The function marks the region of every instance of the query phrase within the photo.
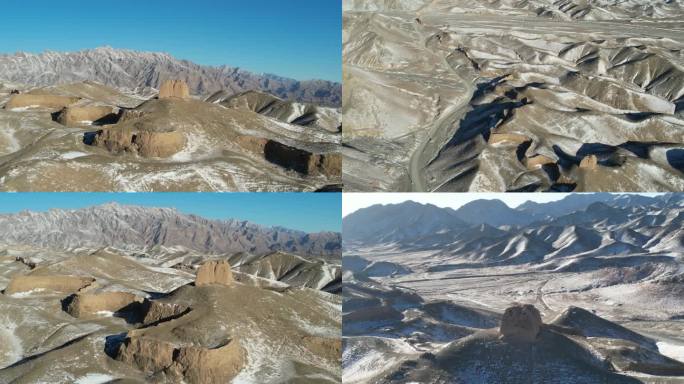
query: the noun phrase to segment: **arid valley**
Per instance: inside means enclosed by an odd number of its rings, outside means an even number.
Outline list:
[[[565,192],[657,191],[672,192],[684,190],[684,9],[680,1],[532,0],[345,0],[343,49],[344,85],[343,101],[344,183],[348,191],[447,192],[560,191]]]

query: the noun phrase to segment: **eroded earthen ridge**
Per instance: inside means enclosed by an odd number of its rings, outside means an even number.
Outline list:
[[[94,278],[62,275],[53,275],[41,276],[28,275],[24,276],[17,276],[12,278],[4,292],[6,294],[10,294],[40,290],[59,292],[66,293],[76,292],[92,284],[95,280]]]
[[[176,98],[185,99],[190,97],[190,94],[188,86],[186,82],[182,80],[167,80],[161,85],[159,95],[159,99],[168,98]]]
[[[186,343],[163,341],[150,336],[139,336],[131,332],[120,346],[117,355],[118,360],[135,366],[149,374],[156,374],[163,373],[177,380],[182,380],[194,384],[221,384],[229,382],[237,375],[244,365],[246,360],[246,353],[237,340],[228,340],[216,347],[204,347]]]

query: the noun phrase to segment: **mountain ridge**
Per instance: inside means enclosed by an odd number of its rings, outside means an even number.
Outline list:
[[[172,246],[181,246],[201,252],[220,253],[248,252],[258,255],[264,255],[276,251],[288,252],[305,256],[326,257],[340,256],[341,233],[325,231],[312,233],[275,226],[269,227],[235,219],[214,220],[193,214],[185,214],[174,208],[162,208],[108,203],[79,209],[52,209],[44,212],[24,211],[17,213],[0,215],[0,229],[4,234],[3,243],[14,245],[30,245],[65,249],[83,247],[97,248],[114,244],[123,244],[126,249],[140,249],[157,245]]]
[[[185,80],[193,94],[207,96],[217,91],[228,90],[234,93],[252,89],[260,90],[285,99],[337,107],[341,105],[341,84],[327,80],[314,79],[308,80],[296,80],[272,74],[255,73],[237,67],[200,65],[188,60],[178,59],[167,53],[119,49],[106,46],[72,52],[45,51],[41,53],[18,52],[13,54],[9,53],[0,53],[0,81],[38,87],[86,81],[97,81],[109,86],[131,90],[150,88],[158,89],[164,80],[175,79]]]
[[[460,260],[460,265],[440,265],[437,269],[460,268],[464,266],[507,265],[532,263],[547,269],[583,267],[594,268],[602,263],[605,257],[652,254],[679,254],[684,248],[684,232],[682,228],[683,208],[681,198],[669,195],[645,198],[612,194],[608,200],[596,201],[592,196],[586,199],[586,205],[569,213],[557,212],[555,216],[540,217],[530,216],[526,221],[519,219],[524,213],[500,204],[479,200],[467,207],[488,206],[493,208],[470,220],[459,209],[443,208],[444,213],[453,219],[446,224],[443,220],[435,220],[425,213],[435,209],[412,202],[392,206],[393,212],[389,223],[371,220],[386,214],[387,206],[372,206],[343,218],[344,248],[350,251],[367,247],[389,247],[409,251],[437,251],[441,258]],[[676,258],[667,256],[673,264]],[[634,262],[625,257],[626,264]],[[362,236],[364,232],[373,236]]]

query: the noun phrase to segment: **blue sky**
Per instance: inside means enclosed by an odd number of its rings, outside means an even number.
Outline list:
[[[0,52],[9,53],[24,51],[37,53],[47,49],[58,51],[72,51],[108,45],[117,48],[167,52],[179,58],[207,65],[223,65],[238,66],[250,71],[270,73],[302,80],[316,78],[341,81],[341,0],[270,0],[248,1],[226,0],[33,0],[4,0],[0,6]]]
[[[218,219],[235,218],[269,226],[279,226],[311,232],[341,230],[341,196],[335,193],[164,193],[0,193],[0,213],[15,213],[23,210],[44,211],[54,208],[73,209],[113,202],[124,204],[158,207],[173,207],[184,213],[193,213],[207,218]]]

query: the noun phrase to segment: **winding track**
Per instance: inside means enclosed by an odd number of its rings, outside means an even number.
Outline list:
[[[489,28],[493,30],[512,31],[530,31],[529,25],[534,23],[534,33],[541,34],[595,34],[599,32],[605,35],[619,35],[625,37],[646,37],[667,38],[680,42],[684,41],[682,29],[660,28],[650,23],[631,23],[628,34],[615,32],[622,30],[625,26],[623,22],[600,21],[579,21],[575,20],[571,23],[559,21],[549,21],[526,17],[509,17],[505,19],[492,16],[455,15],[446,15],[431,13],[388,12],[394,15],[406,18],[420,17],[424,21],[428,21],[428,25],[437,25],[446,23],[464,28]],[[408,171],[412,192],[423,192],[428,191],[423,172],[426,147],[437,137],[449,137],[436,135],[437,132],[453,129],[453,122],[457,116],[462,115],[469,102],[469,97],[465,97],[448,108],[444,112],[434,123],[424,127],[428,132],[411,155]],[[474,91],[473,83],[464,78],[454,71],[451,71],[460,78],[467,90],[463,95],[472,95]],[[425,41],[429,37],[429,33],[417,29]],[[442,59],[447,62],[446,57]]]

